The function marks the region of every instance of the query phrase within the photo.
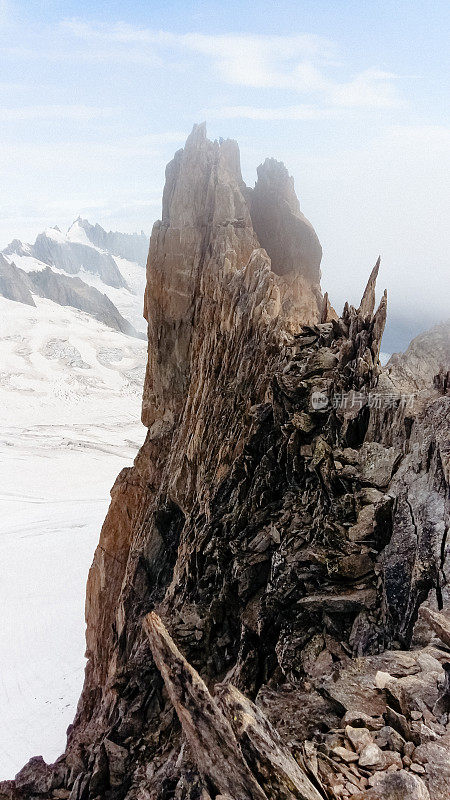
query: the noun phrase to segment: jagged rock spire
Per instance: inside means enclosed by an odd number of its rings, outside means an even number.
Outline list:
[[[375,307],[375,290],[380,264],[381,257],[379,256],[371,273],[360,303],[359,312],[364,318],[372,315]]]
[[[225,296],[239,280],[238,275],[254,273],[257,265],[260,276],[265,270],[266,298],[260,297],[260,325],[269,318],[277,318],[279,328],[298,330],[300,325],[318,321],[322,304],[320,285],[321,246],[312,225],[301,214],[291,178],[283,164],[269,159],[258,168],[258,180],[254,190],[248,190],[242,179],[238,144],[233,140],[209,141],[206,136],[206,127],[204,123],[194,127],[183,149],[178,151],[166,170],[162,218],[153,228],[148,263],[145,315],[149,323],[149,360],[143,398],[142,422],[149,427],[162,418],[166,424],[175,423],[184,406],[192,375],[195,331],[199,329],[199,321],[208,314],[216,314],[218,303],[226,304]],[[230,324],[223,319],[221,326]],[[263,313],[264,306],[271,310]]]
[[[312,225],[301,212],[299,202],[294,189],[294,182],[284,164],[273,159],[267,159],[257,169],[258,179],[250,196],[252,222],[259,241],[269,254],[273,271],[281,276],[290,272],[300,274],[316,284],[320,283],[320,266],[322,255],[322,249],[316,233]]]
[[[333,320],[337,320],[338,316],[331,304],[329,300],[328,292],[325,292],[323,300],[320,322],[323,323],[329,322]]]

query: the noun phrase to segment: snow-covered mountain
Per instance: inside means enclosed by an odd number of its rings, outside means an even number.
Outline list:
[[[114,255],[132,262],[137,263],[144,267],[146,266],[149,247],[149,239],[141,230],[141,233],[127,234],[112,231],[106,232],[98,223],[94,226],[87,221],[79,217],[72,227],[72,237],[78,236],[81,243],[88,242]],[[77,240],[73,237],[73,241]]]
[[[70,306],[86,312],[107,325],[132,336],[142,336],[146,330],[142,316],[142,301],[145,282],[145,265],[142,260],[143,240],[148,241],[143,234],[106,233],[99,225],[94,226],[79,217],[64,235],[58,227],[50,228],[38,235],[34,244],[27,244],[15,239],[0,253],[0,294],[11,300],[32,304],[37,296],[46,298],[59,305]],[[113,246],[114,253],[94,243],[89,237]],[[123,255],[135,252],[140,261],[131,261]]]
[[[11,777],[29,757],[41,751],[51,761],[64,749],[66,727],[72,720],[83,680],[84,662],[83,608],[87,573],[109,501],[109,491],[119,470],[133,459],[146,434],[139,421],[141,396],[146,361],[145,322],[142,317],[145,268],[134,237],[105,233],[104,242],[114,243],[114,253],[88,239],[93,230],[99,242],[101,228],[77,219],[66,234],[50,228],[31,246],[15,240],[0,255],[0,551],[0,602],[3,612],[0,640],[0,779]],[[124,254],[138,254],[141,262],[128,260]]]

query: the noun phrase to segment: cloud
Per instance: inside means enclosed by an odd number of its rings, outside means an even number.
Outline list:
[[[65,120],[63,119],[80,121],[112,117],[116,112],[110,108],[100,108],[82,105],[36,105],[34,106],[6,107],[0,106],[0,120],[5,121],[56,120],[54,119]]]
[[[61,177],[69,178],[68,165],[72,166],[69,174],[77,173],[102,175],[111,173],[120,164],[134,165],[138,159],[147,163],[149,158],[161,158],[161,149],[165,146],[178,146],[183,143],[186,137],[184,132],[169,131],[159,134],[151,134],[143,136],[126,137],[107,141],[92,141],[74,140],[66,141],[16,142],[0,141],[0,169],[17,174],[18,165],[25,166],[37,174],[45,174],[49,171],[52,178]]]
[[[436,125],[394,125],[376,132],[369,141],[324,154],[303,152],[297,149],[281,154],[295,176],[302,176],[298,186],[303,213],[314,223],[323,247],[322,286],[329,291],[332,304],[340,309],[346,299],[358,302],[369,271],[377,256],[381,254],[380,290],[388,289],[389,318],[399,317],[420,319],[437,320],[448,317],[448,302],[445,288],[448,284],[448,167],[450,163],[450,128]]]
[[[174,54],[177,50],[204,57],[211,61],[220,79],[227,84],[256,89],[285,89],[301,94],[319,95],[322,103],[332,106],[355,108],[388,108],[401,107],[402,101],[395,83],[397,76],[375,68],[366,69],[343,82],[327,76],[331,69],[336,69],[336,45],[327,38],[310,34],[302,34],[289,36],[249,35],[245,34],[209,35],[197,33],[178,34],[166,31],[158,31],[126,24],[92,24],[74,19],[61,22],[63,30],[70,35],[86,42],[116,44],[111,53],[119,54],[122,46],[129,51],[134,44],[141,57],[146,54],[151,58],[157,58],[158,54],[165,51],[165,63],[174,63]]]
[[[27,60],[39,60],[44,59],[51,62],[71,62],[100,63],[113,62],[125,64],[135,63],[154,67],[163,65],[163,60],[156,53],[148,52],[143,52],[137,49],[120,49],[116,47],[88,49],[53,49],[49,48],[41,49],[19,46],[2,47],[2,57]]]
[[[359,74],[350,82],[332,87],[330,91],[331,102],[335,105],[344,107],[395,108],[401,108],[404,104],[396,87],[393,82],[396,76],[391,73],[373,69],[369,69]]]
[[[270,120],[314,120],[332,117],[336,115],[336,109],[326,108],[321,108],[304,104],[306,105],[278,107],[280,108],[269,108],[250,106],[225,106],[218,108],[205,109],[201,112],[203,116],[210,119],[214,118],[221,119],[237,119]]]

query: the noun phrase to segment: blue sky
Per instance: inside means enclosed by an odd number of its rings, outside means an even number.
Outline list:
[[[79,213],[110,228],[149,230],[159,214],[165,164],[183,142],[194,123],[206,119],[210,137],[231,137],[239,140],[244,180],[253,184],[257,165],[269,154],[284,161],[293,175],[303,211],[316,227],[324,249],[323,284],[339,307],[346,297],[356,302],[367,274],[379,252],[382,256],[381,282],[388,287],[392,309],[399,318],[417,311],[428,321],[448,315],[448,178],[450,133],[448,123],[448,60],[449,4],[444,2],[322,2],[151,2],[61,2],[57,0],[0,0],[0,246],[15,237],[30,239],[48,224],[68,225]]]

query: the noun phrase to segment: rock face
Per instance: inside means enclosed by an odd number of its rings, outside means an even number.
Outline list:
[[[128,335],[139,338],[143,338],[121,314],[109,298],[94,287],[88,285],[77,277],[69,277],[55,272],[48,267],[44,270],[26,273],[21,271],[27,286],[36,294],[53,301],[62,306],[68,305],[88,313],[108,326]]]
[[[301,212],[298,200],[295,193],[293,181],[284,165],[272,159],[267,160],[257,169],[258,179],[250,197],[252,222],[259,241],[269,255],[273,272],[280,275],[285,275],[291,272],[302,275],[314,284],[318,284],[320,280],[320,266],[322,250],[318,237],[311,224]]]
[[[387,372],[395,384],[404,391],[416,392],[430,387],[434,379],[441,371],[446,374],[450,371],[450,320],[445,323],[440,324],[414,338],[404,353],[394,353],[386,366]]]
[[[6,298],[14,301],[23,303],[34,306],[35,304],[33,299],[24,273],[13,264],[10,264],[0,253],[0,294]]]
[[[347,305],[339,319],[319,288],[320,245],[310,224],[302,217],[286,168],[270,160],[260,168],[253,192],[242,183],[236,143],[207,141],[204,126],[198,126],[167,168],[162,220],[155,224],[150,242],[145,309],[149,327],[149,355],[143,400],[143,419],[149,433],[133,467],[119,474],[88,580],[86,605],[88,662],[83,692],[64,756],[50,773],[38,766],[52,792],[70,792],[70,798],[259,798],[377,797],[384,785],[393,797],[428,797],[427,783],[436,777],[407,754],[437,737],[441,750],[448,752],[447,692],[442,652],[429,647],[414,654],[408,652],[420,604],[435,590],[439,600],[446,553],[444,515],[449,476],[441,425],[449,400],[432,385],[408,423],[399,397],[387,409],[371,402],[375,392],[396,389],[388,375],[383,385],[378,356],[386,315],[386,294],[375,312],[375,266],[358,310]],[[6,797],[28,797],[37,792],[27,767],[26,780],[3,788]],[[416,535],[404,532],[407,503]],[[434,488],[428,506],[424,493]]]

